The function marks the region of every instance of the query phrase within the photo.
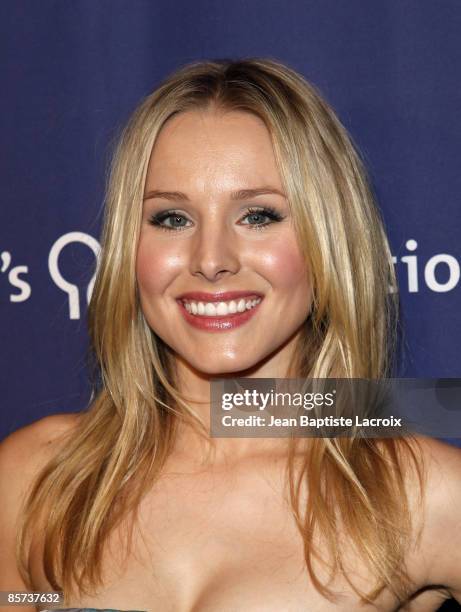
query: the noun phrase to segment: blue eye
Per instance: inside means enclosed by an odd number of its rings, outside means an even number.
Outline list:
[[[281,221],[284,217],[278,213],[275,209],[269,207],[265,207],[260,209],[254,208],[249,208],[244,218],[253,221],[243,225],[249,225],[256,229],[263,229],[275,222]],[[269,221],[263,222],[260,220],[265,217],[269,219]]]
[[[164,211],[150,217],[149,222],[151,224],[165,230],[181,230],[187,226],[182,222],[187,222],[187,219],[181,214],[174,211]],[[171,220],[171,224],[164,224],[164,222],[170,220]]]
[[[270,207],[263,207],[259,208],[248,208],[242,219],[247,219],[249,223],[242,223],[242,225],[246,225],[253,229],[259,230],[267,227],[273,223],[282,221],[284,217],[274,209]],[[168,210],[152,215],[149,219],[149,223],[163,230],[170,231],[180,231],[189,227],[186,222],[190,221],[182,214],[173,210]]]

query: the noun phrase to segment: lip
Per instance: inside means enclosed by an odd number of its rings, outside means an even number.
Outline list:
[[[191,299],[201,301],[225,301],[233,298],[206,300],[195,296],[213,295],[214,297],[218,294],[189,293],[184,295],[176,300],[182,315],[187,323],[198,329],[210,332],[228,331],[239,327],[249,321],[257,312],[263,300],[263,295],[253,292],[229,292],[220,294],[222,296],[233,294],[234,298],[255,295],[262,298],[260,302],[252,308],[241,313],[236,313],[218,317],[214,317],[199,315],[193,315],[186,310],[183,299]],[[188,297],[193,295],[194,297]]]
[[[211,293],[203,292],[188,292],[178,296],[177,300],[189,299],[189,300],[205,302],[213,302],[228,301],[245,297],[254,296],[264,298],[263,294],[257,291],[251,291],[242,290],[238,291],[232,291]]]

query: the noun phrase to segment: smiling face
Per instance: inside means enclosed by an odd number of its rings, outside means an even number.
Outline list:
[[[291,359],[295,343],[310,310],[312,293],[304,261],[298,246],[287,200],[284,195],[269,133],[262,121],[251,113],[208,110],[194,110],[175,115],[162,128],[152,151],[146,180],[142,222],[137,255],[137,279],[142,310],[150,328],[174,350],[179,362],[205,375],[240,373],[250,369],[253,376],[284,376]]]

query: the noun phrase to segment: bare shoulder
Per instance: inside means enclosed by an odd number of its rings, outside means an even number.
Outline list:
[[[459,569],[461,565],[461,449],[439,440],[418,435],[417,441],[420,448],[426,471],[426,485],[424,509],[424,533],[421,545],[421,553],[426,560],[427,572],[427,583],[443,585],[449,589],[453,597],[461,602],[461,573]]]
[[[426,472],[426,509],[434,519],[442,517],[445,512],[445,519],[449,518],[446,514],[452,507],[451,502],[461,502],[461,449],[455,446],[434,438],[423,436],[417,436],[417,442],[420,449]]]
[[[77,424],[80,414],[62,413],[42,418],[12,433],[0,443],[0,495],[3,499],[8,498],[12,507],[24,491],[28,489],[34,477],[51,457],[56,453]]]
[[[28,587],[21,578],[17,564],[15,550],[16,544],[16,537],[22,505],[35,477],[53,455],[60,450],[60,445],[64,443],[67,434],[71,434],[79,419],[79,414],[67,414],[63,413],[45,417],[12,433],[0,443],[0,498],[2,502],[0,506],[0,566],[2,570],[0,574],[0,590],[23,590]]]
[[[0,474],[5,470],[12,469],[16,473],[28,465],[35,466],[48,458],[51,451],[50,447],[61,440],[65,435],[70,433],[77,424],[80,416],[78,413],[61,413],[42,418],[12,433],[0,443]]]

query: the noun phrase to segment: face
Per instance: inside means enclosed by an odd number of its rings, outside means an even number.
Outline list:
[[[297,242],[287,199],[284,194],[268,130],[260,119],[248,113],[198,110],[175,115],[163,127],[152,150],[145,187],[142,224],[137,255],[137,280],[142,310],[151,329],[171,347],[179,361],[198,372],[210,375],[251,372],[253,376],[284,376],[291,359],[294,346],[310,310],[312,295],[306,267]]]

